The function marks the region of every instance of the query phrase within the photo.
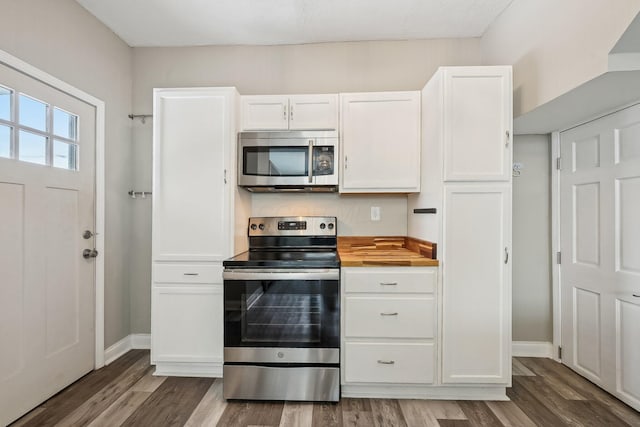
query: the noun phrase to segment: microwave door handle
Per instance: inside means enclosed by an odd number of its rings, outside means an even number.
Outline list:
[[[313,183],[313,146],[314,142],[313,139],[309,139],[308,142],[308,148],[309,152],[308,157],[308,181],[309,183]]]

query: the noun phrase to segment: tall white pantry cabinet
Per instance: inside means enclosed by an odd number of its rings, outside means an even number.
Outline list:
[[[440,243],[439,312],[439,381],[444,387],[484,387],[499,396],[511,382],[511,252],[512,72],[509,66],[485,67],[444,67],[439,69],[425,87],[422,94],[422,162],[421,193],[409,196],[408,235]],[[436,208],[436,214],[415,214],[413,209]]]
[[[153,178],[151,350],[151,362],[156,365],[156,375],[199,376],[222,376],[223,354],[223,303],[222,260],[246,249],[245,230],[250,209],[248,195],[236,186],[236,134],[238,127],[239,96],[235,88],[189,88],[185,89],[154,89]]]

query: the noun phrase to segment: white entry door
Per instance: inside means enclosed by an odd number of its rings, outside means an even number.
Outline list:
[[[85,230],[94,231],[95,108],[0,63],[0,425],[4,425],[20,416],[93,369],[95,345],[94,306],[94,258],[83,259],[83,249],[93,249],[94,239],[82,237]]]
[[[563,166],[560,174],[561,248],[562,253],[561,274],[562,362],[640,411],[640,296],[640,106],[635,106],[561,133],[561,154]]]

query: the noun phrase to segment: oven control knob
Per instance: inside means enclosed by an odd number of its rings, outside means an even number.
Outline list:
[[[257,229],[257,225],[255,224],[251,224],[250,228],[252,229],[250,230],[255,230]]]
[[[328,226],[328,227],[331,231],[334,227],[334,224],[333,223],[329,223]]]
[[[324,230],[326,228],[326,224],[325,223],[321,223],[319,227],[320,227],[320,229]]]
[[[277,357],[281,359],[284,358],[284,353],[282,352],[278,352],[277,355]]]
[[[259,224],[258,228],[261,230],[264,230],[265,229],[265,225],[263,224]]]

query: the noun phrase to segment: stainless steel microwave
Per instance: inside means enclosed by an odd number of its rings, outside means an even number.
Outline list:
[[[240,132],[238,139],[238,184],[254,192],[316,191],[337,192],[338,180],[338,135],[336,131],[290,131],[288,132]]]

